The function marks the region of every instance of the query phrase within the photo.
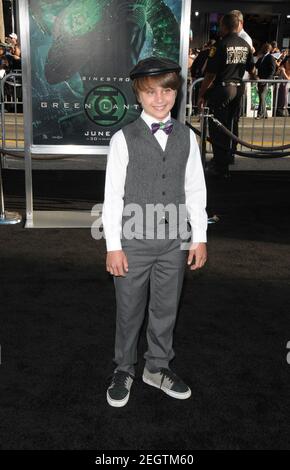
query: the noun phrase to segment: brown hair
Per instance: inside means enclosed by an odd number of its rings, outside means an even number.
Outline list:
[[[228,13],[223,16],[221,20],[221,25],[230,33],[236,32],[239,26],[239,18],[236,14],[230,13]]]
[[[139,92],[147,90],[150,86],[150,82],[153,82],[155,86],[160,86],[164,88],[170,88],[177,91],[181,83],[181,79],[180,75],[176,72],[169,72],[164,74],[156,75],[144,76],[133,80],[133,88],[135,93],[138,99]]]
[[[272,49],[272,47],[270,43],[264,43],[261,47],[261,51],[264,55],[265,54],[271,51]]]

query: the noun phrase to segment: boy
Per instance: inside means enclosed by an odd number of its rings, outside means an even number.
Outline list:
[[[180,65],[168,59],[151,57],[139,62],[130,73],[134,90],[143,110],[139,118],[116,133],[111,140],[107,166],[103,212],[103,223],[107,246],[106,269],[114,276],[117,310],[115,348],[115,362],[117,366],[107,393],[107,401],[113,407],[123,407],[128,401],[135,372],[134,365],[137,360],[137,342],[147,302],[148,289],[150,285],[149,316],[147,332],[148,349],[144,357],[146,361],[142,380],[151,386],[159,388],[172,397],[185,400],[191,396],[191,389],[175,374],[169,369],[169,363],[173,358],[172,340],[187,254],[180,246],[187,237],[184,228],[186,217],[182,217],[184,207],[191,226],[191,240],[187,262],[192,270],[201,268],[206,261],[206,234],[207,224],[205,183],[198,146],[194,134],[189,128],[170,117],[180,83]],[[155,213],[150,219],[150,212],[158,204],[159,217],[155,224]],[[135,214],[133,226],[128,218],[132,207]]]

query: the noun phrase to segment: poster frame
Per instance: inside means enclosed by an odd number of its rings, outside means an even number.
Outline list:
[[[99,155],[103,157],[107,155],[109,146],[104,146],[96,145],[92,146],[75,144],[71,145],[39,145],[33,144],[32,113],[32,94],[30,36],[29,5],[29,0],[18,0],[17,4],[18,10],[20,40],[22,55],[22,75],[23,97],[24,132],[25,172],[26,200],[26,227],[36,227],[36,211],[33,211],[32,167],[32,155],[46,155],[71,156],[80,156],[82,155],[96,157]],[[181,10],[180,33],[180,64],[182,69],[181,73],[183,78],[178,107],[178,121],[185,122],[186,115],[186,103],[187,71],[189,40],[190,26],[191,0],[182,0]],[[52,218],[53,211],[49,211]],[[89,225],[91,227],[91,216]],[[51,222],[53,228],[53,219]]]

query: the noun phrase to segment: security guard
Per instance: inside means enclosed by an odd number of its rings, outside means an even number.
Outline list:
[[[244,92],[244,87],[242,80],[245,71],[249,72],[251,78],[255,78],[254,71],[255,70],[252,52],[251,48],[247,42],[238,36],[239,22],[239,17],[235,14],[229,13],[224,16],[221,21],[221,32],[222,38],[211,48],[207,65],[205,77],[202,84],[199,95],[198,102],[199,110],[205,105],[206,100],[211,112],[222,124],[230,130],[237,129],[237,124],[242,96]],[[213,153],[213,158],[207,168],[207,173],[212,176],[223,177],[228,177],[228,166],[232,155],[231,144],[231,139],[224,134],[210,119],[209,121],[209,133],[212,141]],[[222,145],[225,149],[218,146],[217,144]]]

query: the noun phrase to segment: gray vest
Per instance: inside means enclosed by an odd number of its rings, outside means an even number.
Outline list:
[[[129,159],[126,176],[124,199],[124,208],[122,224],[123,228],[123,238],[127,238],[124,223],[130,228],[130,232],[134,231],[134,238],[156,238],[157,230],[169,229],[169,238],[176,238],[174,233],[179,231],[183,233],[186,229],[185,196],[184,186],[185,182],[185,171],[190,149],[190,133],[189,128],[175,120],[172,132],[168,137],[166,147],[163,151],[156,138],[151,132],[148,126],[140,116],[136,121],[122,128],[128,148]],[[155,210],[155,219],[152,219],[152,210],[156,204],[162,204],[161,209]],[[170,209],[175,206],[176,218],[173,211],[167,211],[166,207]],[[134,213],[134,206],[138,203],[138,214]],[[185,228],[180,221],[185,222]],[[182,204],[182,213],[179,212]],[[169,224],[164,223],[166,220]]]

